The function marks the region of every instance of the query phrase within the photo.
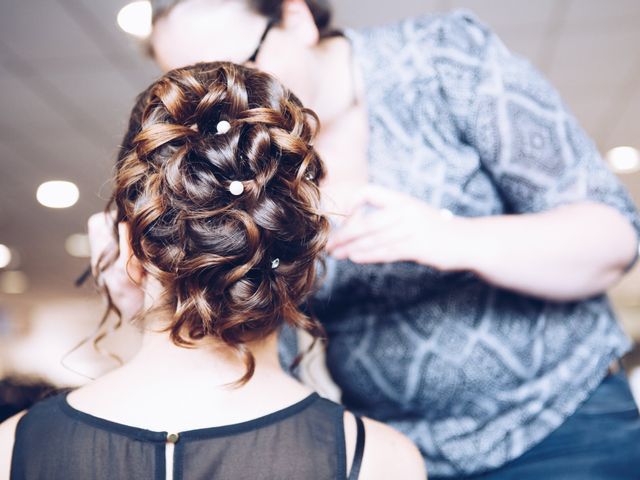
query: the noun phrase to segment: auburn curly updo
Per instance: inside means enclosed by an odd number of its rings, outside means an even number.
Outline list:
[[[132,249],[146,272],[159,280],[166,294],[164,307],[172,312],[173,320],[167,329],[176,345],[189,346],[208,335],[219,339],[243,355],[247,369],[240,382],[246,382],[254,372],[254,360],[244,343],[266,337],[286,322],[319,337],[322,330],[317,321],[300,310],[314,287],[330,224],[319,210],[320,196],[318,184],[325,174],[323,164],[312,145],[319,123],[318,118],[272,76],[254,69],[225,62],[203,63],[171,71],[160,78],[139,96],[116,168],[111,206],[115,204],[118,222],[128,222]],[[241,182],[244,190],[238,196],[230,192],[232,182]],[[228,122],[228,131],[218,129],[221,121]]]

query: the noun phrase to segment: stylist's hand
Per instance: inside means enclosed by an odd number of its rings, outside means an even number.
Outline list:
[[[143,308],[144,300],[144,291],[138,286],[145,275],[139,263],[132,253],[128,239],[128,226],[125,222],[118,225],[119,242],[117,242],[113,231],[114,219],[111,214],[103,213],[97,213],[90,217],[88,223],[88,234],[90,246],[92,272],[100,272],[98,278],[100,283],[106,287],[114,305],[120,310],[123,320],[130,319]]]
[[[327,247],[328,253],[339,259],[348,259],[356,263],[384,263],[404,261],[415,262],[441,270],[452,270],[459,269],[461,252],[465,243],[473,240],[462,238],[461,232],[462,218],[453,216],[431,206],[411,196],[379,186],[367,185],[358,194],[349,209],[351,213],[338,229],[331,234]],[[376,208],[366,208],[367,204]]]

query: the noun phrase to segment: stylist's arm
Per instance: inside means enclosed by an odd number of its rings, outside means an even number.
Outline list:
[[[347,258],[356,263],[380,263],[411,261],[445,271],[470,270],[496,286],[551,300],[571,301],[601,293],[618,281],[634,258],[638,243],[637,236],[629,221],[613,208],[596,202],[580,202],[555,208],[545,212],[472,218],[452,216],[408,195],[377,186],[367,186],[354,202],[351,215],[333,235],[328,244],[329,253],[341,260]],[[366,204],[377,207],[365,214],[361,206]]]

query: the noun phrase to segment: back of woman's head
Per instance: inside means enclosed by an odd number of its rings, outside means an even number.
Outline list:
[[[319,211],[319,182],[324,176],[323,164],[311,144],[319,123],[314,113],[304,108],[296,97],[271,76],[260,71],[225,62],[198,64],[169,72],[144,91],[133,110],[129,130],[117,164],[113,197],[119,221],[128,222],[132,249],[145,271],[159,282],[164,291],[162,308],[171,312],[172,320],[167,328],[176,344],[186,346],[205,337],[217,338],[245,355],[248,380],[253,370],[253,359],[244,344],[267,337],[285,322],[317,335],[321,327],[299,308],[312,291],[317,275],[316,266],[327,239],[328,221]]]

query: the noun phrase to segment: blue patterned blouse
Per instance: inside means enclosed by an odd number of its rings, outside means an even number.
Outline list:
[[[329,258],[326,282],[317,297],[315,309],[330,335],[327,356],[328,368],[344,394],[342,399],[348,408],[392,425],[413,439],[422,451],[431,475],[467,474],[497,467],[523,453],[560,425],[599,384],[611,361],[628,351],[631,343],[617,324],[606,297],[602,294],[581,302],[552,303],[491,286],[469,272],[445,273],[414,264],[360,265]],[[542,211],[573,202],[594,200],[617,208],[640,233],[640,219],[625,189],[606,167],[594,145],[564,105],[558,94],[527,61],[509,52],[493,32],[466,11],[410,19],[389,26],[346,32],[365,79],[370,133],[368,158],[370,182],[409,193],[433,205],[467,217]]]

